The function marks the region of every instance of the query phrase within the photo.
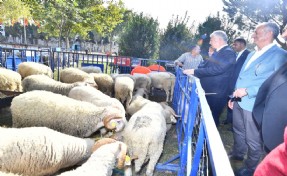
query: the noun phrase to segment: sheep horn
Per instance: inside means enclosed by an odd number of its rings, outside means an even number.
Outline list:
[[[116,140],[109,138],[103,138],[99,140],[94,144],[94,146],[92,148],[92,152],[96,151],[97,149],[106,144],[110,144],[111,143],[116,142]]]
[[[122,169],[124,168],[126,160],[127,147],[126,144],[122,143],[120,143],[120,152],[118,156],[118,161],[117,168]]]
[[[111,115],[104,117],[103,122],[105,127],[108,129],[112,130],[116,128],[116,125],[108,123],[113,119],[122,119],[122,117],[118,116],[117,116],[113,114],[114,115]]]

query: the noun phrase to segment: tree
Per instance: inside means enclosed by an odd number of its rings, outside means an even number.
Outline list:
[[[180,55],[188,51],[191,45],[196,43],[193,38],[191,31],[187,26],[188,18],[186,14],[183,19],[179,19],[178,15],[175,19],[170,20],[166,29],[161,36],[160,47],[160,49],[159,54],[161,59],[169,60],[173,60],[177,59]]]
[[[50,36],[57,36],[59,39],[59,45],[60,47],[62,38],[66,38],[66,46],[68,49],[69,38],[73,37],[73,38],[77,35],[84,39],[88,38],[88,32],[94,30],[98,33],[105,35],[109,34],[115,27],[119,23],[121,23],[122,14],[124,10],[121,1],[113,2],[115,1],[89,0],[57,0],[53,1],[49,0],[22,0],[33,8],[32,14],[33,14],[34,19],[41,22],[40,31],[44,32]]]
[[[27,21],[28,24],[28,20],[31,19],[30,7],[20,0],[4,0],[0,1],[0,22],[3,23],[7,26],[12,26],[15,24],[13,23],[22,22],[24,34],[24,42],[26,45],[26,31],[25,26]]]
[[[125,27],[124,33],[120,36],[119,47],[120,45],[119,52],[122,55],[131,56],[145,58],[155,58],[158,56],[159,36],[159,25],[158,21],[152,18],[153,17],[144,16],[143,13],[138,14],[134,13],[131,13],[131,16],[130,21],[128,21]]]
[[[242,1],[234,0],[222,0],[224,4],[224,11],[228,14],[230,18],[235,18],[233,17],[244,19],[240,21],[235,21],[239,28],[244,30],[247,31],[253,29],[259,23],[268,21],[272,21],[279,25],[281,34],[283,29],[286,26],[287,22],[287,0],[262,0],[258,1],[250,0],[240,0]],[[281,46],[286,48],[286,46],[283,42],[278,39],[276,39],[277,41]]]
[[[209,45],[210,39],[210,35],[213,31],[217,30],[221,30],[225,31],[228,37],[228,44],[231,44],[234,40],[236,38],[241,35],[240,31],[237,30],[237,26],[235,26],[234,19],[227,18],[226,16],[220,16],[219,13],[215,16],[208,16],[204,22],[198,26],[198,32],[196,36],[196,38],[200,39],[204,39],[203,40],[201,48],[203,57],[207,57],[208,55],[208,51],[210,44]]]

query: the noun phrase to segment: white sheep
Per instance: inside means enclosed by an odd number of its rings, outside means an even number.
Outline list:
[[[152,89],[156,88],[160,89],[164,89],[164,90],[166,94],[166,102],[171,102],[173,97],[174,88],[175,82],[175,75],[169,72],[152,72],[147,74],[151,79],[151,87]],[[153,90],[152,91],[153,93]]]
[[[128,107],[131,101],[134,87],[134,80],[132,78],[124,76],[119,76],[115,78],[115,83],[114,88],[115,94],[115,98],[121,101],[122,104],[124,104],[126,108]]]
[[[139,110],[146,104],[150,102],[151,102],[151,101],[147,99],[140,95],[134,95],[130,104],[127,108],[126,110],[127,114],[129,114],[131,116]]]
[[[114,91],[114,81],[112,77],[110,75],[102,73],[90,73],[90,75],[92,75],[95,81],[98,86],[98,89],[104,93],[110,96],[112,96],[112,95]]]
[[[114,98],[112,98],[98,90],[91,87],[86,86],[82,86],[78,87],[72,88],[68,95],[68,97],[78,100],[79,100],[91,103],[97,106],[97,107],[110,108],[117,109],[118,113],[119,112],[118,117],[122,119],[122,122],[126,123],[125,112],[125,110],[123,106],[119,100]],[[123,124],[117,124],[120,125],[125,125]]]
[[[87,66],[83,67],[80,67],[79,69],[87,73],[102,73],[102,71],[100,67],[94,66]]]
[[[22,79],[26,77],[31,75],[42,74],[49,76],[51,78],[53,78],[53,73],[50,67],[47,66],[43,64],[34,62],[23,62],[18,65],[18,72],[22,77]]]
[[[65,95],[67,96],[71,89],[78,86],[86,86],[87,84],[88,83],[81,82],[71,83],[73,84],[64,83],[60,82],[48,77],[45,75],[32,75],[23,79],[22,82],[23,91],[25,92],[35,90],[44,90],[60,94]]]
[[[70,83],[81,82],[85,82],[89,84],[93,87],[97,88],[97,85],[92,75],[89,74],[77,68],[69,67],[71,68],[66,68],[62,70],[61,69],[60,76],[60,81],[64,83]]]
[[[171,122],[176,122],[176,119],[174,117],[174,110],[172,113],[168,107],[167,109],[165,104],[161,104],[154,102],[150,102],[145,105],[131,117],[128,123],[123,132],[123,142],[127,144],[129,151],[130,156],[136,156],[139,158],[135,162],[135,172],[138,173],[141,169],[142,165],[149,160],[147,167],[146,174],[148,176],[152,176],[156,164],[162,152],[163,148],[164,141],[167,129],[166,124],[167,120]]]
[[[58,131],[75,136],[82,137],[88,137],[96,131],[104,126],[108,129],[116,129],[117,131],[121,131],[124,123],[121,117],[122,116],[121,112],[117,109],[111,107],[107,108],[98,107],[90,103],[86,102],[79,101],[62,95],[46,91],[36,90],[24,93],[14,98],[11,104],[11,108],[13,127],[45,126]]]
[[[74,170],[68,171],[61,174],[58,176],[94,176],[92,175],[101,176],[111,176],[112,174],[113,168],[115,168],[116,160],[118,159],[117,167],[120,169],[123,169],[125,164],[126,157],[127,147],[124,143],[111,139],[107,138],[105,138],[96,142],[95,146],[97,146],[92,149],[95,150],[88,160],[82,165]],[[131,174],[131,168],[126,168],[129,169]]]
[[[146,98],[148,99],[148,96],[150,91],[151,83],[151,78],[145,74],[141,74],[135,73],[133,76],[133,77],[135,81],[134,91],[135,90],[139,90],[137,89],[143,88],[145,91]]]
[[[21,92],[22,90],[21,79],[21,75],[18,73],[14,71],[8,69],[2,68],[0,68],[0,90],[11,91]]]
[[[95,142],[90,139],[83,139],[64,134],[45,127],[16,128],[4,128],[0,127],[0,171],[3,172],[29,176],[32,175],[50,175],[55,173],[59,170],[63,168],[69,167],[84,161],[92,154],[92,149]]]

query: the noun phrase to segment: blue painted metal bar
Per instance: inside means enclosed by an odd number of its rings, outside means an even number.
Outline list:
[[[203,123],[200,123],[200,126],[198,138],[196,146],[196,148],[192,164],[192,169],[190,174],[191,176],[195,176],[197,175],[200,162],[201,157],[202,155],[204,140],[205,136],[204,134]],[[187,175],[189,175],[188,172]]]

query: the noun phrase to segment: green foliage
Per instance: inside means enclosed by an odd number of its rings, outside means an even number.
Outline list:
[[[250,30],[255,28],[256,25],[262,22],[272,21],[278,24],[280,28],[281,32],[286,25],[287,23],[287,0],[251,0],[222,0],[224,4],[224,11],[228,14],[230,18],[234,18],[235,17],[239,19],[241,19],[233,21],[238,25],[239,29],[241,29],[246,31],[250,31]],[[277,39],[277,42],[280,44],[284,47],[286,47],[285,44]]]
[[[132,56],[136,57],[147,58],[155,58],[158,56],[159,34],[159,26],[158,21],[150,17],[139,14],[132,13],[130,17],[130,19],[126,24],[124,31],[120,38],[119,45],[120,46],[119,51],[120,55]]]
[[[169,60],[173,60],[177,59],[180,55],[188,51],[190,51],[190,46],[196,44],[194,41],[193,36],[190,30],[187,26],[188,19],[186,17],[182,20],[180,20],[178,16],[174,19],[170,20],[166,29],[161,36],[160,49],[159,56],[160,54],[160,59]]]
[[[6,24],[7,25],[12,25],[12,21],[14,21],[16,22],[21,19],[25,18],[29,18],[31,17],[30,10],[29,6],[28,6],[20,0],[3,0],[1,1],[0,2],[0,21]]]
[[[201,38],[204,34],[206,37],[203,41],[201,48],[202,53],[203,57],[207,57],[208,55],[208,51],[210,44],[209,45],[210,39],[210,34],[214,31],[218,30],[222,30],[225,31],[228,37],[228,44],[231,44],[236,37],[240,36],[240,32],[237,29],[234,22],[234,19],[223,16],[220,17],[218,13],[216,16],[208,16],[204,22],[198,26],[198,33],[196,36],[196,38]]]
[[[47,37],[57,37],[61,40],[63,38],[69,39],[79,35],[80,38],[87,39],[90,31],[94,31],[99,34],[104,36],[108,35],[112,32],[116,25],[122,22],[124,10],[122,1],[113,2],[115,1],[89,0],[27,0],[23,0],[26,4],[30,6],[32,10],[33,19],[40,22],[40,26],[39,31],[45,33]]]

